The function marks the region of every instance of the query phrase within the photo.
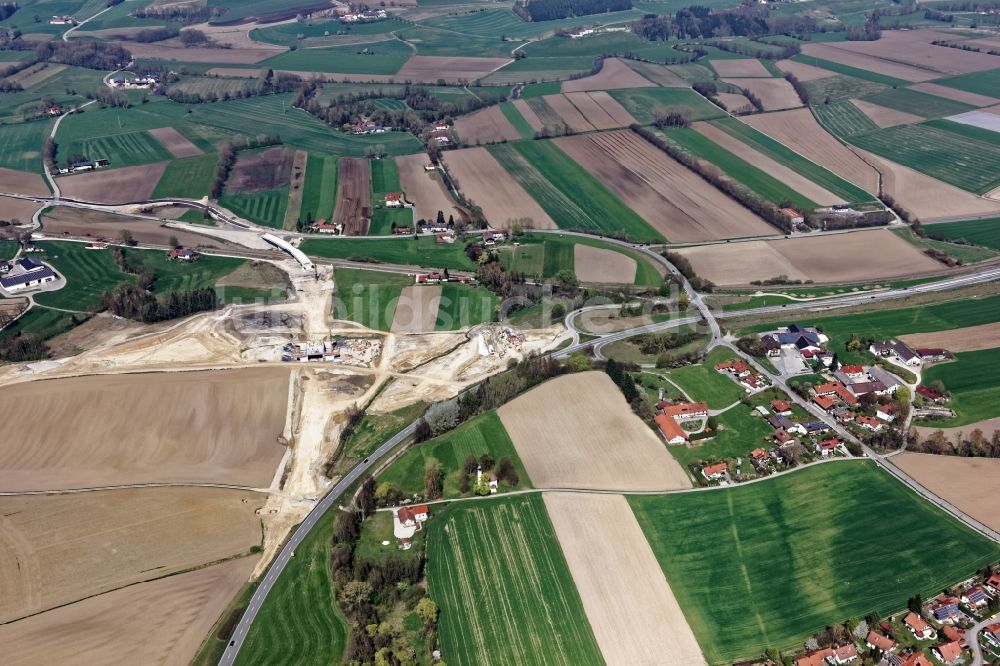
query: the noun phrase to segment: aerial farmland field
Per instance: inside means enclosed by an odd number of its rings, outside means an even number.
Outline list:
[[[996,382],[997,373],[1000,372],[1000,348],[957,353],[955,361],[934,366],[926,370],[921,378],[925,382],[941,381],[949,392],[951,398],[948,404],[956,413],[956,417],[939,420],[934,420],[932,424],[947,427],[961,426],[1000,415],[1000,389]]]
[[[965,577],[1000,557],[1000,548],[923,501],[903,485],[867,461],[821,465],[761,484],[715,492],[656,497],[631,497],[631,505],[710,664],[718,664],[760,654],[768,647],[793,648],[809,635],[833,623],[875,611],[884,614],[902,609],[909,597],[918,592],[930,597],[952,581]],[[894,516],[890,528],[882,518]],[[732,594],[717,594],[718,589],[732,590]],[[899,558],[905,558],[906,567],[898,567]]]
[[[931,225],[927,227],[928,234],[936,238],[940,237],[946,240],[955,241],[963,240],[973,244],[1000,250],[1000,218],[987,218],[989,219],[972,220],[954,223]]]

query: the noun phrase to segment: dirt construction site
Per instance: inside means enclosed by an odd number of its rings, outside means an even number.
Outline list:
[[[207,633],[247,578],[259,576],[289,533],[338,479],[327,476],[350,411],[391,412],[410,404],[446,399],[532,352],[549,350],[566,337],[562,326],[516,332],[488,326],[465,332],[423,332],[432,326],[403,327],[388,334],[332,318],[333,272],[329,266],[307,274],[291,261],[271,262],[291,278],[290,300],[268,304],[239,305],[154,325],[120,321],[104,313],[52,342],[54,350],[69,350],[66,355],[34,363],[9,364],[0,368],[0,401],[6,435],[0,448],[0,589],[0,640],[31,663],[31,655],[73,654],[73,640],[47,646],[51,633],[87,618],[95,633],[79,643],[89,658],[131,654],[151,627],[177,639],[149,646],[170,663],[190,663]],[[281,361],[280,349],[346,349],[331,359]],[[362,361],[350,350],[369,350]]]

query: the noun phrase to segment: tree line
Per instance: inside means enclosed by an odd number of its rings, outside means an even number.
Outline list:
[[[210,198],[217,199],[222,196],[226,182],[237,159],[237,153],[241,151],[276,145],[280,145],[282,141],[279,135],[259,135],[253,139],[241,137],[234,141],[227,141],[220,148],[220,158],[217,166],[215,179],[210,190]]]
[[[121,283],[110,292],[105,292],[102,296],[102,305],[114,315],[146,323],[152,323],[186,316],[199,312],[215,309],[219,302],[214,288],[210,287],[200,288],[182,292],[172,292],[162,297],[158,297],[139,284]]]
[[[581,16],[628,10],[632,8],[632,0],[518,0],[513,7],[513,11],[526,21],[545,21],[561,19],[577,16]]]
[[[172,101],[187,104],[211,103],[233,99],[240,99],[282,93],[296,92],[306,85],[302,78],[297,75],[289,73],[275,73],[272,69],[268,69],[254,84],[252,80],[247,80],[247,86],[233,92],[225,91],[220,94],[214,91],[194,91],[168,87],[162,94]]]

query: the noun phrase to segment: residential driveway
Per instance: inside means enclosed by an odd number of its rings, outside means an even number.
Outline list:
[[[805,362],[796,350],[782,348],[780,354],[777,365],[783,376],[790,376],[807,373],[811,372],[811,368]]]

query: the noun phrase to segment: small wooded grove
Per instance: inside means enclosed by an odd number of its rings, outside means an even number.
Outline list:
[[[632,9],[632,0],[524,0],[516,3],[513,9],[519,16],[528,21],[543,21],[567,18],[574,16],[580,16]]]
[[[118,284],[111,292],[105,292],[102,297],[102,303],[107,310],[118,316],[146,323],[152,323],[187,316],[198,312],[215,309],[219,302],[214,288],[209,287],[180,292],[172,292],[160,298],[138,284]]]

